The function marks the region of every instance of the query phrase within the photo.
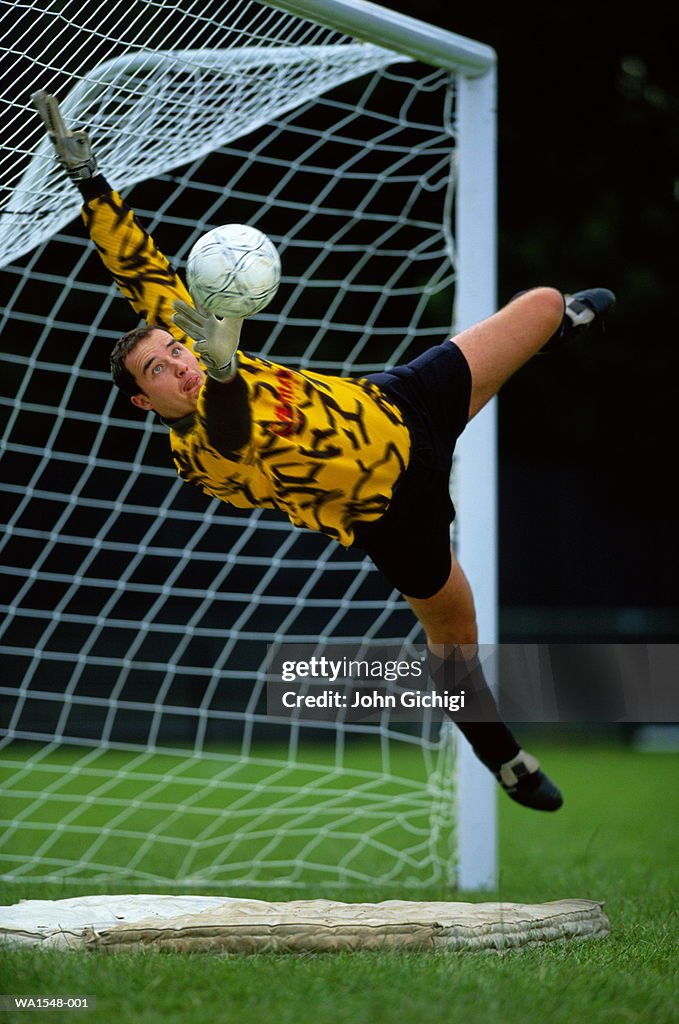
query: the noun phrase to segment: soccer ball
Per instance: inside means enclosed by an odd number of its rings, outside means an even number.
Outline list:
[[[279,254],[269,238],[252,225],[229,224],[214,228],[199,238],[190,251],[186,268],[188,288],[195,302],[207,312],[220,317],[240,318],[250,316],[264,309],[274,297],[280,282],[281,266]]]

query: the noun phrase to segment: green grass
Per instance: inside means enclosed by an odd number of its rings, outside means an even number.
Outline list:
[[[1,818],[0,873],[20,879],[14,890],[24,899],[33,893],[36,881],[52,881],[51,899],[59,882],[98,885],[100,878],[120,891],[146,891],[157,885],[166,891],[169,879],[181,879],[181,884],[221,891],[234,885],[279,884],[285,881],[345,884],[380,878],[393,884],[423,884],[448,877],[452,837],[449,824],[434,843],[430,823],[434,798],[447,809],[452,806],[450,747],[427,749],[406,736],[399,742],[393,736],[387,748],[373,741],[349,743],[337,766],[335,744],[304,744],[290,760],[287,748],[262,743],[245,755],[236,747],[193,755],[191,750],[161,753],[61,746],[55,750],[22,744],[11,745],[0,757]],[[443,785],[436,791],[429,783],[435,768]]]
[[[679,766],[675,755],[638,753],[618,746],[579,746],[536,750],[566,791],[566,805],[557,815],[538,815],[501,800],[501,875],[499,892],[482,897],[533,903],[572,896],[604,900],[613,931],[608,940],[557,944],[502,954],[356,954],[225,957],[210,954],[170,955],[151,952],[112,955],[66,954],[49,951],[4,951],[0,962],[3,992],[85,994],[97,996],[97,1012],[89,1015],[60,1013],[58,1020],[93,1020],[99,1024],[221,1021],[248,1024],[359,1024],[394,1024],[401,1021],[473,1024],[616,1022],[668,1024],[677,1020],[677,956],[679,949],[676,909],[679,820],[676,798]],[[376,887],[347,890],[337,898],[379,900],[385,898],[456,898],[441,887],[414,893]],[[75,894],[72,888],[44,885],[18,895],[15,886],[0,893],[6,903],[22,895],[55,897]],[[252,889],[241,894],[276,899],[280,892]],[[8,1024],[27,1019],[25,1013],[5,1013]],[[317,889],[286,894],[295,898],[319,896]]]

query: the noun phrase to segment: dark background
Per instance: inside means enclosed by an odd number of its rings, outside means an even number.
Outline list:
[[[677,8],[654,1],[628,9],[569,3],[503,5],[498,11],[483,5],[442,4],[428,0],[392,0],[390,7],[492,45],[498,54],[499,265],[498,292],[500,303],[531,284],[551,284],[570,291],[594,285],[610,286],[618,295],[617,311],[604,336],[579,341],[561,356],[537,358],[505,387],[499,401],[502,631],[506,639],[534,635],[636,635],[659,639],[674,637],[678,631],[676,511],[673,486],[677,465],[677,372],[679,364],[676,318],[678,169]]]

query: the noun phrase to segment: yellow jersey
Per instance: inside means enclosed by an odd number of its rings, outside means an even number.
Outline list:
[[[348,547],[353,541],[353,523],[378,519],[388,508],[396,485],[408,462],[411,441],[401,411],[372,383],[365,379],[341,377],[294,369],[239,351],[237,377],[223,385],[208,378],[200,393],[196,413],[168,424],[173,458],[181,478],[200,487],[207,494],[240,508],[259,507],[283,510],[294,525],[320,531]],[[102,191],[85,202],[82,217],[103,261],[132,307],[148,323],[160,326],[193,350],[193,343],[172,321],[174,300],[193,301],[180,278],[126,203],[100,179]]]

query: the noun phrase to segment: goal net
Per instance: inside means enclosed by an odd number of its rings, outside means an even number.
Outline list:
[[[28,98],[38,88],[55,94],[70,125],[88,127],[102,169],[181,272],[192,243],[209,228],[225,222],[253,223],[274,239],[283,260],[283,281],[273,305],[246,324],[242,347],[278,362],[354,376],[406,361],[450,334],[486,287],[479,314],[490,312],[489,288],[461,272],[482,254],[493,271],[487,247],[454,237],[454,223],[474,217],[483,165],[471,187],[456,173],[462,150],[460,91],[469,67],[420,62],[392,39],[359,42],[335,28],[268,5],[220,0],[118,0],[103,7],[92,0],[32,0],[20,6],[2,3],[3,75],[0,85],[0,261],[2,268],[2,475],[5,507],[1,537],[3,589],[0,770],[3,796],[0,872],[6,881],[209,887],[336,884],[429,885],[459,881],[461,829],[493,851],[493,814],[463,826],[455,789],[455,736],[439,723],[278,721],[266,715],[266,664],[271,643],[312,644],[319,655],[331,644],[420,643],[423,639],[404,601],[361,556],[264,510],[240,512],[180,483],[170,460],[166,429],[152,416],[143,417],[109,384],[108,351],[137,319],[110,281],[79,221],[79,195],[59,170]],[[354,9],[378,16],[372,4],[330,3],[318,7]],[[473,450],[467,458],[472,479],[485,456]],[[490,879],[476,848],[477,884]],[[492,570],[479,601],[492,604]],[[488,809],[482,779],[473,806]],[[469,205],[459,214],[463,186],[470,189]]]

